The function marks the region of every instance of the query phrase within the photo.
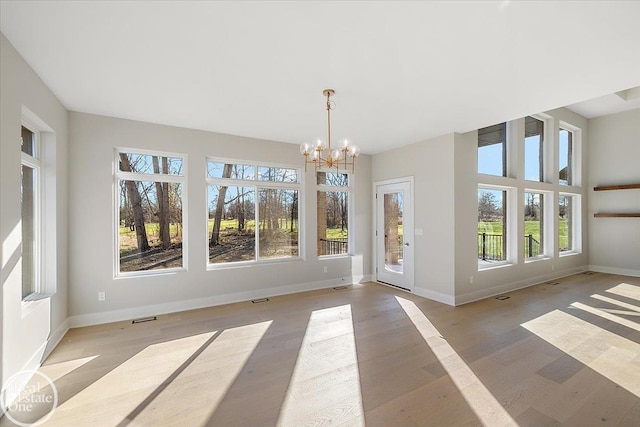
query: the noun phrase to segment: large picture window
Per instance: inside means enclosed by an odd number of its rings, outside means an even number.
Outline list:
[[[317,198],[317,246],[318,256],[337,255],[349,254],[349,175],[345,173],[327,172],[317,172],[316,178],[318,187]]]
[[[210,159],[207,163],[208,205],[208,254],[209,264],[217,265],[232,263],[291,258],[299,256],[299,201],[301,188],[299,170],[292,168],[252,164],[247,162],[221,161]]]
[[[125,273],[174,269],[184,267],[183,241],[183,199],[185,192],[185,161],[182,156],[162,153],[143,153],[130,150],[117,150],[116,155],[117,169],[116,173],[117,187],[117,247],[118,253],[116,270],[117,274]]]

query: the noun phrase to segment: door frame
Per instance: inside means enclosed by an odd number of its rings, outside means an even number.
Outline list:
[[[379,284],[387,286],[410,293],[414,293],[415,285],[415,201],[414,192],[415,194],[414,175],[409,176],[376,181],[372,182],[372,233],[372,251],[373,281]],[[410,281],[411,285],[409,289],[402,288],[384,283],[377,280],[378,257],[377,238],[376,234],[378,218],[377,211],[377,200],[376,195],[378,186],[385,185],[402,183],[408,181],[410,189],[411,207],[410,211],[413,219],[413,234],[411,237],[413,248],[413,261],[411,271],[405,272]]]

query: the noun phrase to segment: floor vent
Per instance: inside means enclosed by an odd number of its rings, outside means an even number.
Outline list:
[[[336,286],[338,287],[333,287],[334,290],[343,290],[347,289],[347,286]]]
[[[588,275],[592,275],[595,273],[591,271],[586,271],[588,272],[584,272],[583,274]]]
[[[494,298],[501,301],[509,299],[510,297],[505,295],[501,295]]]
[[[559,282],[558,282],[548,281],[550,282],[546,282],[545,284],[552,285],[554,286],[559,284]]]
[[[148,322],[157,320],[157,317],[155,316],[150,316],[152,317],[141,318],[132,320],[132,324],[135,324]]]
[[[267,302],[270,300],[267,298],[263,298],[259,299],[251,300],[251,302],[255,304],[256,303],[260,303]]]

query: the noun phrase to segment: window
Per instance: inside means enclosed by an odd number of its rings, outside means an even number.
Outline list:
[[[22,257],[22,298],[26,299],[30,295],[38,292],[40,283],[40,198],[40,180],[41,172],[38,133],[22,125],[21,132],[21,177],[21,215]]]
[[[525,206],[524,213],[524,225],[525,235],[524,254],[525,258],[530,258],[537,257],[544,254],[544,211],[544,196],[542,193],[530,192],[524,192],[524,199]]]
[[[500,189],[478,188],[478,252],[479,266],[489,266],[496,262],[506,261],[507,257],[507,226],[506,222],[507,218],[506,212],[507,191]]]
[[[559,133],[559,185],[573,185],[573,132],[562,128],[560,128]]]
[[[478,173],[499,176],[506,176],[507,170],[506,164],[507,128],[507,123],[502,123],[478,130]]]
[[[578,195],[560,194],[559,199],[558,238],[559,253],[580,252],[579,232],[578,224],[579,220],[580,198]]]
[[[525,165],[524,176],[525,180],[538,181],[542,182],[544,178],[543,173],[544,161],[543,163],[544,126],[544,122],[533,117],[529,116],[525,118],[525,129],[524,152]]]
[[[220,264],[299,257],[299,200],[301,187],[298,169],[250,164],[243,162],[212,160],[207,161],[208,207],[208,254],[209,264]]]
[[[117,241],[116,274],[176,269],[184,267],[183,239],[183,200],[185,192],[185,160],[183,156],[163,153],[147,153],[130,150],[116,150],[117,224]]]
[[[317,183],[318,187],[317,198],[317,244],[318,256],[337,255],[349,254],[349,175],[345,173],[327,172],[317,172]]]

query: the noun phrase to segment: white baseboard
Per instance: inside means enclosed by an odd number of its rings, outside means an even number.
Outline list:
[[[556,271],[538,276],[530,277],[526,279],[514,282],[504,284],[456,296],[455,301],[456,306],[480,300],[498,295],[504,293],[521,289],[545,282],[546,281],[553,280],[579,273],[584,272],[588,270],[587,266],[582,266],[560,271]]]
[[[455,300],[453,296],[438,292],[434,291],[427,290],[419,288],[415,288],[413,292],[415,295],[432,300],[446,304],[451,306],[455,306]]]
[[[42,360],[44,361],[51,353],[55,349],[69,329],[69,317],[60,324],[56,330],[51,333],[47,341],[46,348]]]
[[[640,277],[640,270],[629,269],[609,267],[596,265],[589,265],[588,267],[590,271],[605,273],[620,275],[636,277]]]
[[[328,288],[340,285],[358,283],[364,280],[357,277],[345,277],[334,279],[269,288],[187,300],[129,308],[125,309],[71,316],[67,327],[73,328],[129,320],[142,317],[171,313],[220,305],[246,301],[259,298],[270,297],[294,293]]]

